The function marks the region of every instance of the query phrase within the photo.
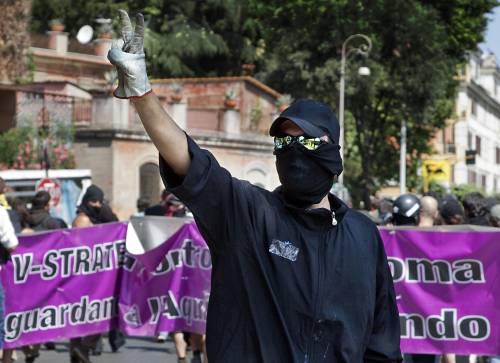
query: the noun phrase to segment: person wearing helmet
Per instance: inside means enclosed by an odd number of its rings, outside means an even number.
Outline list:
[[[393,206],[392,222],[396,226],[419,226],[419,219],[421,208],[421,203],[419,198],[412,194],[403,194],[396,199]],[[413,363],[436,363],[437,356],[425,354],[404,354],[404,362]]]
[[[392,221],[394,225],[399,226],[403,226],[407,225],[412,226],[417,226],[419,223],[419,214],[421,207],[420,201],[418,197],[412,194],[403,194],[396,199],[393,206]]]
[[[115,96],[132,99],[141,120],[160,154],[160,172],[166,187],[189,208],[210,249],[213,264],[211,290],[207,319],[207,349],[210,362],[305,363],[328,362],[370,363],[379,362],[401,363],[399,318],[392,279],[384,249],[377,227],[369,218],[352,209],[329,192],[335,179],[342,171],[339,141],[340,125],[331,108],[324,103],[312,100],[298,100],[281,113],[270,128],[270,136],[274,136],[274,153],[281,187],[272,192],[233,177],[221,166],[210,152],[199,147],[164,110],[148,83],[143,48],[143,17],[139,16],[135,32],[126,11],[121,11],[124,45],[110,49],[108,57],[117,68],[119,83]]]

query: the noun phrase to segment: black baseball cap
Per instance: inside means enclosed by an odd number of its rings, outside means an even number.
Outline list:
[[[440,210],[441,216],[447,220],[451,218],[456,216],[460,216],[465,217],[464,209],[461,203],[452,195],[446,195],[443,199],[440,206]]]
[[[286,120],[290,120],[303,130],[306,135],[314,137],[320,137],[326,134],[337,144],[339,143],[340,129],[340,125],[337,118],[331,108],[324,103],[318,101],[306,99],[301,99],[294,102],[286,109],[278,117],[272,124],[269,132],[270,136],[278,136],[280,133],[279,126]]]

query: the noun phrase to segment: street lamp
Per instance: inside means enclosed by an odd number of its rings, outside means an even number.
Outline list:
[[[367,56],[372,48],[372,43],[370,38],[363,34],[356,34],[348,37],[344,42],[342,46],[341,71],[340,74],[340,89],[339,112],[340,133],[339,144],[343,147],[340,149],[342,160],[344,155],[344,112],[345,74],[346,60],[352,53]],[[358,74],[362,76],[370,76],[370,69],[367,67],[359,67]],[[348,47],[349,43],[355,39],[360,39],[363,43],[356,47]],[[343,174],[340,175],[338,180],[339,184],[343,185]]]

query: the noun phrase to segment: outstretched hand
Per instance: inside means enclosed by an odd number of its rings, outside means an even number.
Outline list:
[[[143,49],[144,37],[144,19],[142,14],[138,14],[135,29],[133,27],[127,12],[119,9],[122,39],[116,40],[108,54],[108,59],[117,68],[119,85],[114,94],[117,98],[134,98],[134,105],[147,132],[165,161],[176,175],[181,176],[186,175],[191,163],[191,159],[188,148],[186,135],[166,112],[158,99],[154,94],[146,95],[150,93],[151,89],[146,72],[145,54]]]
[[[112,47],[108,53],[108,59],[116,67],[118,75],[118,86],[114,93],[117,98],[135,98],[144,96],[152,90],[148,80],[146,69],[145,56],[143,47],[144,41],[144,19],[143,15],[139,13],[136,17],[137,21],[135,31],[126,10],[119,10],[121,22],[121,30],[122,38],[114,41]]]

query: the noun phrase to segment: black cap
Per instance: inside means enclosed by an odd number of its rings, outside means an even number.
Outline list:
[[[276,136],[280,134],[279,127],[284,120],[290,120],[303,130],[307,136],[320,137],[326,134],[337,144],[339,143],[340,129],[340,125],[334,113],[330,107],[322,102],[305,99],[295,101],[281,113],[277,119],[272,124],[269,132],[270,136]]]
[[[454,196],[448,195],[444,197],[442,202],[440,206],[440,211],[441,215],[444,219],[448,220],[453,217],[457,216],[461,216],[464,217],[464,209],[462,205]]]
[[[82,200],[82,204],[84,204],[88,202],[89,201],[99,201],[102,203],[104,199],[104,194],[103,192],[98,186],[94,185],[90,185],[87,189],[84,195]]]

